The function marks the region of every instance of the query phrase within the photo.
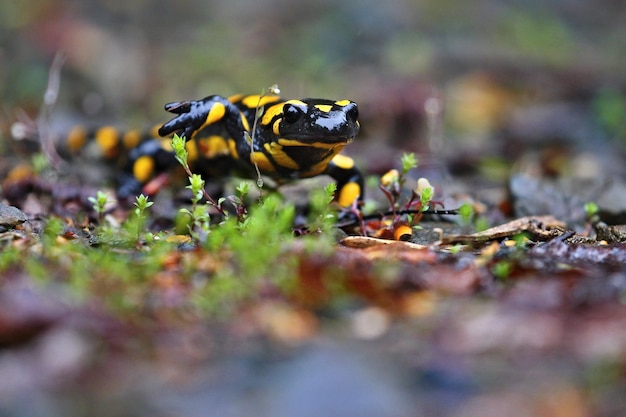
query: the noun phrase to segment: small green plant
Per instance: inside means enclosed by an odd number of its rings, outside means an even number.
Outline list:
[[[378,186],[389,202],[390,209],[382,214],[359,215],[358,220],[361,225],[361,229],[364,234],[368,233],[367,229],[377,236],[391,239],[401,237],[406,240],[408,233],[407,229],[417,229],[421,228],[415,224],[420,221],[424,214],[454,215],[459,214],[457,209],[445,210],[442,203],[434,200],[435,190],[426,177],[418,179],[416,187],[408,192],[405,187],[408,172],[417,167],[418,161],[414,154],[410,153],[402,155],[400,172],[396,169],[391,169],[381,177]],[[441,210],[433,209],[437,206],[441,206]]]
[[[397,222],[402,214],[410,214],[409,223],[419,220],[424,212],[430,210],[432,203],[442,205],[432,200],[434,195],[434,188],[426,178],[420,178],[415,189],[411,190],[411,194],[407,201],[401,202],[402,193],[406,180],[407,174],[413,169],[417,167],[418,162],[413,153],[405,154],[401,157],[401,171],[399,172],[394,168],[381,177],[379,188],[388,199],[394,218],[394,222]],[[412,215],[417,214],[417,216]]]
[[[434,195],[434,188],[426,178],[419,178],[417,184],[415,192],[419,197],[419,209],[423,212],[430,210],[430,204]]]
[[[250,189],[249,181],[242,181],[235,189],[235,194],[227,197],[223,197],[218,200],[218,202],[222,207],[224,202],[229,201],[234,207],[234,211],[238,221],[242,222],[246,220],[245,219],[248,213],[245,203],[249,193]]]
[[[335,183],[330,183],[323,189],[314,191],[311,195],[310,207],[311,211],[311,215],[309,218],[309,228],[313,231],[318,231],[324,233],[328,233],[336,223],[337,218],[337,214],[331,203],[332,203],[337,187]]]
[[[43,153],[37,153],[32,156],[31,160],[31,164],[35,173],[41,175],[45,171],[50,168],[50,163],[48,159]]]
[[[404,153],[401,158],[401,167],[402,171],[400,180],[402,181],[401,184],[402,186],[404,183],[404,176],[411,170],[418,166],[418,161],[413,153]]]
[[[295,258],[286,257],[284,249],[294,237],[291,231],[295,214],[295,207],[291,204],[285,203],[275,194],[269,194],[259,205],[255,205],[243,222],[233,217],[228,217],[218,226],[212,228],[202,245],[208,253],[220,253],[222,259],[227,259],[228,263],[223,264],[196,294],[195,300],[199,307],[214,313],[227,313],[240,301],[254,296],[264,281],[279,285],[295,276]]]
[[[461,217],[461,220],[464,225],[468,225],[472,224],[472,221],[474,217],[474,210],[470,203],[465,203],[463,204],[462,204],[458,211]]]
[[[104,215],[106,210],[106,206],[110,203],[109,194],[101,191],[97,191],[96,197],[88,197],[89,202],[91,202],[93,209],[98,215],[98,220],[99,224],[103,224]]]
[[[136,236],[137,241],[139,241],[144,228],[147,217],[146,213],[147,209],[151,207],[154,203],[150,201],[148,197],[142,194],[136,197],[136,201],[134,203],[135,207],[134,212],[134,217]]]
[[[186,188],[191,188],[195,199],[196,197],[198,202],[203,196],[207,201],[207,202],[222,214],[225,214],[218,203],[207,193],[204,187],[204,181],[199,189],[195,193],[193,187],[198,185],[198,179],[202,180],[200,176],[197,176],[197,179],[192,179],[194,175],[188,163],[188,152],[186,148],[186,139],[182,136],[177,135],[179,134],[174,134],[171,143],[173,149],[177,160],[182,166],[190,179],[190,185]],[[198,193],[200,194],[198,198]]]
[[[513,265],[511,261],[507,260],[502,260],[495,263],[490,269],[493,275],[499,280],[506,281],[509,277],[513,269]]]
[[[593,219],[598,217],[599,208],[595,202],[589,202],[585,203],[583,208],[586,216],[588,220],[592,221]]]
[[[461,224],[469,229],[473,225],[473,232],[480,232],[485,230],[489,228],[488,220],[485,217],[477,215],[473,207],[470,203],[465,203],[458,208],[458,213],[461,217]]]
[[[584,208],[586,215],[590,217],[597,214],[599,210],[599,208],[595,202],[588,202],[584,204]]]
[[[179,210],[180,213],[187,216],[190,220],[190,231],[199,230],[208,231],[210,220],[209,207],[205,204],[200,204],[204,193],[204,187],[205,183],[199,174],[192,174],[189,178],[189,184],[186,188],[190,189],[192,193],[191,202],[192,204],[191,209],[183,208]],[[214,207],[219,207],[220,205],[216,201]]]

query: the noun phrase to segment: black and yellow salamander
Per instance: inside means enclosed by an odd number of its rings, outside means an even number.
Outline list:
[[[349,100],[304,99],[300,100],[286,100],[274,94],[263,95],[238,95],[227,98],[219,95],[212,95],[200,100],[174,102],[165,105],[165,110],[177,115],[158,129],[158,134],[164,138],[176,133],[185,137],[189,154],[189,162],[195,172],[211,176],[225,176],[234,171],[251,178],[256,177],[255,162],[263,175],[273,178],[278,182],[329,174],[337,183],[336,201],[344,209],[363,198],[363,177],[351,158],[340,154],[344,147],[353,141],[359,130],[358,111],[357,104]],[[120,176],[118,192],[120,198],[131,197],[140,193],[145,185],[157,175],[178,164],[174,156],[169,139],[143,139],[136,133],[116,134],[114,130],[101,130],[96,133],[95,139],[105,155],[114,155],[119,148],[131,148],[125,168]],[[85,140],[80,133],[72,133],[68,146],[76,148]],[[253,138],[251,146],[248,139]]]

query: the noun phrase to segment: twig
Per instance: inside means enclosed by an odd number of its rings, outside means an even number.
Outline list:
[[[409,214],[421,214],[444,215],[459,215],[459,209],[453,209],[447,210],[443,209],[439,210],[429,210],[409,209],[404,210],[396,211],[390,211],[362,216],[358,219],[346,219],[337,223],[337,227],[346,227],[351,226],[371,220],[381,219],[387,216],[399,216]]]
[[[42,152],[52,167],[57,171],[63,172],[67,169],[67,165],[57,152],[55,147],[54,140],[50,132],[50,121],[52,110],[57,101],[60,87],[61,75],[61,70],[66,58],[63,53],[58,52],[54,58],[49,71],[47,87],[43,97],[43,100],[37,120],[37,127],[41,144]]]

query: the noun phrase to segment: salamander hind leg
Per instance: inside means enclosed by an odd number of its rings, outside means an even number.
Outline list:
[[[359,202],[363,200],[364,194],[364,177],[351,158],[340,154],[334,157],[328,165],[325,173],[333,178],[337,182],[336,200],[342,209],[346,209],[351,207],[355,201]]]

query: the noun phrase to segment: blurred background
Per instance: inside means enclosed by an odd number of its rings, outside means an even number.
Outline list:
[[[104,121],[139,127],[168,119],[161,106],[168,101],[200,98],[212,94],[256,93],[276,82],[286,97],[351,98],[359,103],[363,130],[355,144],[347,148],[370,173],[378,173],[397,163],[397,153],[406,150],[447,159],[449,171],[458,176],[477,173],[501,179],[508,166],[530,148],[539,152],[539,168],[548,175],[574,171],[591,177],[600,170],[621,175],[626,130],[626,10],[620,1],[549,0],[545,1],[481,0],[466,2],[443,0],[386,0],[307,1],[267,0],[248,1],[162,0],[29,0],[0,3],[0,130],[5,139],[18,107],[34,117],[39,109],[53,56],[62,51],[66,56],[57,106],[58,124],[67,117],[75,122]],[[578,166],[563,165],[579,151],[597,155]]]
[[[519,202],[516,215],[553,213],[566,221],[578,209],[578,221],[584,225],[583,203],[606,196],[603,207],[615,208],[623,225],[626,219],[626,188],[626,9],[622,0],[484,0],[462,1],[440,0],[254,0],[22,0],[0,2],[0,153],[0,174],[12,160],[10,131],[16,118],[39,114],[53,58],[61,51],[66,57],[51,124],[107,122],[139,128],[169,119],[162,106],[168,101],[196,99],[212,94],[258,93],[276,82],[285,97],[349,98],[359,103],[362,133],[346,150],[368,174],[379,174],[398,164],[402,151],[418,152],[422,168],[436,187],[444,183],[446,195],[456,188],[495,206],[504,199],[504,184]],[[540,279],[550,286],[522,286],[506,301],[479,308],[474,304],[491,298],[451,298],[432,320],[427,313],[376,344],[374,358],[362,354],[364,343],[343,340],[330,350],[324,344],[345,328],[332,326],[331,335],[291,356],[286,366],[272,366],[290,349],[276,351],[264,341],[251,349],[246,343],[221,347],[222,337],[168,334],[152,355],[162,362],[156,371],[134,357],[112,366],[96,376],[105,381],[95,389],[80,378],[76,382],[62,358],[75,356],[79,367],[89,367],[84,357],[102,352],[64,327],[47,336],[38,351],[45,361],[7,351],[0,358],[2,367],[18,377],[0,378],[0,389],[16,395],[12,417],[85,415],[110,416],[151,415],[165,416],[248,415],[296,416],[329,415],[330,405],[354,412],[341,415],[452,415],[456,416],[515,415],[589,416],[595,407],[604,416],[623,416],[623,309],[593,310],[623,293],[623,272],[583,282],[567,302],[561,288],[571,288],[576,272],[563,285]],[[579,177],[563,185],[532,181],[519,173],[550,179]],[[179,390],[163,389],[155,373],[167,374],[168,383],[189,382]],[[250,332],[249,319],[244,314],[239,332]],[[591,190],[580,178],[597,181],[596,195]],[[604,178],[622,178],[613,188],[605,186]],[[55,412],[51,405],[80,410],[72,413]],[[387,368],[388,359],[397,359],[403,369]],[[324,402],[309,394],[322,387]],[[590,313],[577,322],[569,314]],[[47,298],[30,302],[46,307]],[[173,408],[186,413],[163,412]]]

